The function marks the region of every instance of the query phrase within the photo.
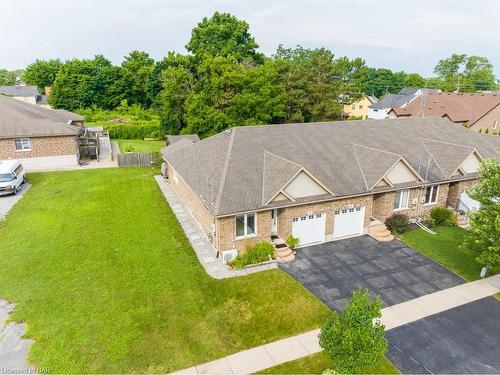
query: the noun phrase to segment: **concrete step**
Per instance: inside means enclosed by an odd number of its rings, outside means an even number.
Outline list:
[[[275,253],[276,255],[281,257],[285,257],[291,254],[293,254],[292,250],[287,247],[285,248],[279,249],[275,249]]]
[[[395,239],[394,238],[394,237],[384,224],[379,224],[377,225],[373,225],[368,227],[368,233],[371,237],[380,242],[389,242]]]
[[[380,242],[389,242],[395,239],[394,235],[390,234],[390,232],[389,231],[389,235],[381,236],[371,236],[375,239]]]
[[[294,261],[295,259],[295,255],[292,253],[289,254],[289,255],[282,257],[277,256],[276,259],[278,262],[283,263],[289,263]]]
[[[385,224],[377,224],[379,225],[368,226],[368,232],[374,233],[384,233],[386,230],[387,232],[387,226],[386,228]]]

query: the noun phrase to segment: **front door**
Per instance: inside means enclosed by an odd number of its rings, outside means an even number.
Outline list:
[[[271,233],[273,234],[277,234],[277,209],[273,209],[271,213]]]

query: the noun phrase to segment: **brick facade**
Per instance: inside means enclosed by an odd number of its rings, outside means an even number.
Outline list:
[[[18,159],[42,157],[70,155],[78,155],[78,149],[77,142],[75,136],[59,136],[55,137],[43,137],[29,138],[31,145],[31,151],[15,151],[14,139],[0,139],[0,159]]]
[[[167,168],[167,176],[171,186],[176,192],[198,222],[202,227],[204,231],[210,237],[214,237],[213,228],[215,221],[212,215],[198,197],[188,186],[182,178],[176,174],[174,170],[169,165]]]
[[[484,134],[487,128],[490,135],[494,132],[500,132],[500,106],[497,106],[485,115],[469,128],[477,131],[481,130]],[[496,127],[494,130],[495,123],[496,121]]]
[[[449,184],[449,189],[447,197],[447,201],[446,203],[447,205],[456,209],[458,204],[458,200],[463,191],[470,186],[477,182],[477,179],[473,180],[469,180],[465,181],[453,182]]]
[[[236,240],[236,227],[235,216],[224,217],[217,219],[217,226],[218,250],[225,250],[235,248],[240,251],[244,249],[247,244],[250,245],[260,241],[271,241],[271,210],[267,211],[261,211],[256,213],[256,235],[254,236]]]

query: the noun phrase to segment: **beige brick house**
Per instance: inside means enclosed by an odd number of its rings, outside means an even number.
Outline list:
[[[236,127],[196,143],[186,142],[183,147],[161,150],[167,166],[166,178],[195,217],[218,251],[244,248],[246,244],[263,240],[270,241],[272,235],[285,239],[290,233],[300,238],[302,246],[364,234],[371,223],[384,220],[396,212],[402,212],[414,218],[419,217],[436,205],[457,207],[466,187],[477,179],[480,161],[484,158],[500,158],[500,139],[483,136],[464,128],[458,128],[445,118],[415,118],[321,123]]]
[[[19,159],[27,170],[41,170],[54,169],[78,166],[79,156],[77,137],[83,122],[83,117],[65,110],[52,110],[0,95],[0,159]]]

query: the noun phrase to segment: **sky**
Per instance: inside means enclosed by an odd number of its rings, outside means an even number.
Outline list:
[[[291,48],[298,44],[310,48],[325,47],[333,51],[336,56],[363,57],[369,66],[389,68],[394,71],[417,72],[427,77],[433,75],[433,68],[439,60],[455,53],[477,54],[488,57],[495,67],[495,74],[500,78],[500,23],[497,18],[500,13],[500,0],[410,0],[330,0],[233,0],[5,0],[0,1],[0,68],[9,69],[23,68],[36,59],[59,58],[63,60],[71,58],[90,58],[97,54],[102,54],[118,65],[131,50],[147,51],[154,59],[160,59],[169,51],[184,53],[192,29],[204,17],[212,15],[214,11],[229,12],[250,23],[250,31],[265,54],[271,55],[280,43]]]

